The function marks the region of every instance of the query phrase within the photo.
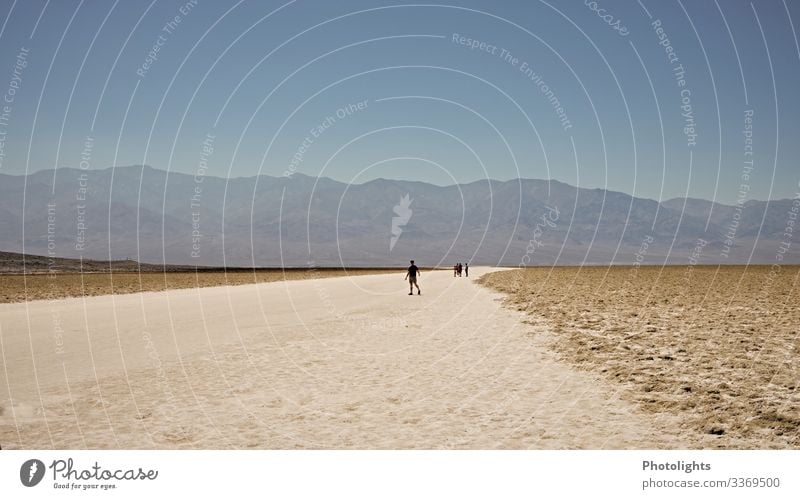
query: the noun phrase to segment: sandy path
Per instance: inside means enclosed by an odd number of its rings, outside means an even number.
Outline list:
[[[448,271],[424,273],[420,282],[424,295],[407,296],[401,275],[377,275],[145,293],[0,305],[0,344],[3,364],[0,373],[0,442],[4,448],[617,448],[684,447],[665,428],[676,428],[673,422],[640,413],[609,384],[557,361],[544,346],[546,330],[523,322],[529,317],[501,306],[500,295],[471,281],[489,269],[473,269],[471,279],[454,279]]]

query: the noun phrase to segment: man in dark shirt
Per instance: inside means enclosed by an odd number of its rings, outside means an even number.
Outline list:
[[[418,268],[414,263],[414,259],[410,261],[411,264],[408,268],[407,274],[404,279],[408,279],[409,283],[410,289],[409,295],[413,295],[413,288],[416,287],[417,289],[417,294],[420,295],[421,293],[420,289],[417,283],[417,275],[421,273]]]

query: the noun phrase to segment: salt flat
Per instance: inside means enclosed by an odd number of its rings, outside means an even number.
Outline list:
[[[620,396],[620,386],[560,362],[548,347],[548,326],[531,324],[529,316],[502,306],[500,294],[475,283],[473,279],[493,269],[473,267],[470,278],[453,278],[450,271],[424,272],[420,279],[423,295],[408,296],[402,273],[291,281],[6,304],[0,305],[0,444],[5,448],[524,448],[630,448],[685,447],[674,421],[665,415],[646,414]]]

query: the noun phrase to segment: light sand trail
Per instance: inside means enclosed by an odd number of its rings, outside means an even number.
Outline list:
[[[674,421],[638,412],[636,406],[619,398],[618,388],[560,362],[545,346],[548,329],[526,323],[527,316],[502,306],[501,295],[472,282],[489,269],[473,268],[471,278],[453,278],[449,271],[425,272],[421,277],[422,296],[409,296],[402,274],[375,275],[69,299],[0,305],[0,444],[5,448],[626,448],[685,447],[676,437]]]

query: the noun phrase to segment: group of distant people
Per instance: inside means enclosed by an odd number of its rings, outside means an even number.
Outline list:
[[[420,273],[419,268],[415,265],[414,260],[411,260],[405,278],[409,283],[409,295],[413,295],[414,288],[416,287],[417,293],[419,296],[421,292],[417,282],[417,278]],[[468,277],[469,267],[468,263],[462,264],[460,262],[454,265],[454,277],[462,277],[460,276]]]

